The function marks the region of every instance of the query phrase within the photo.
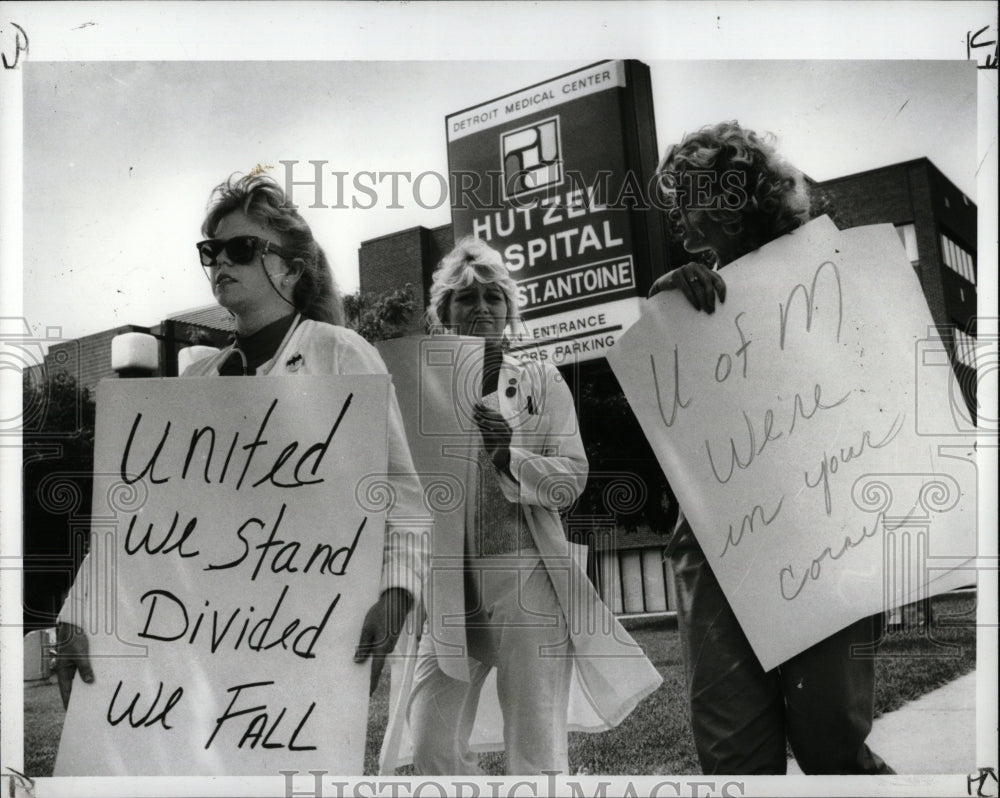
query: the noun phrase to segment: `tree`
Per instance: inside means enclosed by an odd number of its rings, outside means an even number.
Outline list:
[[[80,386],[66,372],[56,372],[38,383],[27,370],[23,375],[22,486],[23,508],[22,520],[24,563],[23,620],[25,632],[54,625],[63,595],[71,583],[88,544],[93,482],[95,403],[88,389]]]
[[[344,297],[344,306],[346,326],[353,329],[370,342],[400,337],[410,331],[410,323],[415,304],[414,290],[412,284],[406,284],[402,288],[380,293],[367,292],[363,293],[359,291]]]
[[[825,215],[829,216],[839,230],[844,230],[858,225],[850,211],[844,207],[843,202],[836,201],[830,191],[812,183],[809,187],[810,207],[810,219]]]

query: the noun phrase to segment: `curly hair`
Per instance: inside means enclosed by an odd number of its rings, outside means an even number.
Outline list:
[[[681,211],[696,208],[721,225],[726,234],[760,246],[800,226],[809,219],[809,201],[802,174],[777,154],[772,134],[759,135],[743,128],[735,120],[708,126],[685,136],[681,142],[669,148],[657,168],[659,189],[672,205],[668,215],[676,233],[681,220]],[[696,173],[709,173],[713,175],[709,192],[710,200],[707,206],[696,202],[696,192],[704,188],[697,181]]]
[[[496,284],[503,290],[507,311],[507,326],[513,329],[519,318],[517,307],[517,287],[498,251],[475,236],[466,236],[459,240],[454,247],[440,262],[434,273],[429,295],[429,303],[426,313],[428,325],[432,330],[450,325],[447,310],[452,294],[457,290],[468,287],[474,280],[484,284]]]
[[[280,245],[289,252],[286,260],[290,264],[301,263],[301,274],[293,290],[292,301],[296,309],[306,318],[343,326],[344,318],[341,297],[325,254],[315,239],[307,223],[287,199],[279,184],[270,176],[259,174],[241,176],[234,174],[213,189],[202,229],[203,236],[213,237],[222,219],[234,211],[242,211],[248,218],[274,231],[280,237]]]

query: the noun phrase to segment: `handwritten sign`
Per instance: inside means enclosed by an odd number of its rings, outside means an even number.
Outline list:
[[[970,435],[954,425],[947,349],[931,334],[932,321],[916,276],[891,226],[881,225],[840,232],[825,216],[726,267],[727,298],[712,315],[696,312],[678,291],[658,295],[608,358],[740,623],[764,668],[771,668],[857,619],[918,598],[975,581],[961,566],[976,554],[976,470]],[[931,367],[927,351],[945,355]]]
[[[56,775],[277,775],[280,769],[361,774],[366,733],[368,666],[351,661],[366,609],[377,599],[384,538],[384,514],[365,497],[366,478],[386,472],[387,376],[104,381],[99,387],[95,471],[113,480],[97,479],[90,567],[89,614],[79,622],[87,628],[97,681],[75,684],[55,768]]]

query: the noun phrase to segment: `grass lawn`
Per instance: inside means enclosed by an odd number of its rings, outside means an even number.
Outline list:
[[[635,630],[633,634],[665,680],[662,686],[648,698],[617,728],[602,734],[571,734],[569,744],[570,769],[574,772],[615,775],[632,774],[696,774],[700,772],[689,727],[680,645],[676,630],[660,627]],[[935,623],[929,637],[920,629],[887,632],[876,661],[876,716],[885,713],[975,668],[975,594],[955,594],[934,598]],[[54,680],[49,684],[26,686],[24,716],[26,773],[31,776],[51,776],[64,714]],[[385,727],[388,704],[388,681],[384,679],[370,705],[369,726],[365,762],[366,774],[376,773],[379,747]],[[480,761],[492,776],[504,773],[504,754],[483,754]]]

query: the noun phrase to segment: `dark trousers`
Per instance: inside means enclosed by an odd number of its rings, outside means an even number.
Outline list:
[[[882,635],[882,615],[860,620],[768,672],[763,671],[686,521],[679,530],[671,556],[678,601],[677,610],[689,691],[692,729],[704,774],[786,774],[786,738],[804,774],[890,774],[895,772],[865,744],[873,721],[874,663],[871,653],[851,655],[852,646],[870,645]]]

